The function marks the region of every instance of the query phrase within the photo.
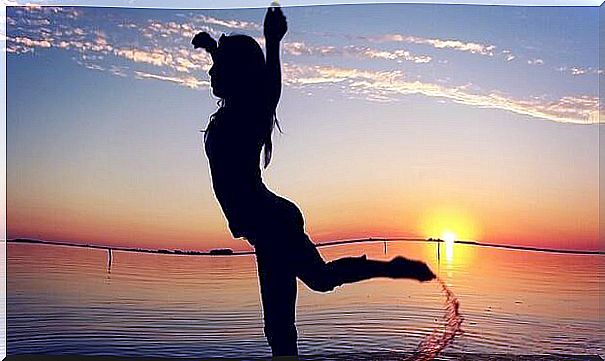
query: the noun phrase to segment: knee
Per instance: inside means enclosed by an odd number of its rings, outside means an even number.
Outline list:
[[[307,274],[307,280],[302,280],[312,289],[319,292],[328,292],[333,290],[337,287],[349,282],[356,277],[361,270],[361,266],[367,262],[366,255],[359,257],[351,257],[338,259],[324,264],[324,265]]]
[[[320,269],[317,269],[313,272],[306,274],[306,276],[303,280],[308,287],[313,290],[319,292],[329,292],[335,289],[339,284],[336,279],[336,275],[328,264]]]
[[[322,279],[317,279],[319,280],[315,280],[307,282],[307,286],[311,289],[318,292],[329,292],[335,289],[336,285],[334,282]]]

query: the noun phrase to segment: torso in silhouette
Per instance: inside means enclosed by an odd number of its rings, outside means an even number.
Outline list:
[[[370,260],[365,257],[347,257],[326,262],[304,230],[304,220],[301,212],[294,203],[271,192],[263,183],[260,165],[260,156],[264,146],[265,164],[270,160],[272,145],[270,136],[276,121],[274,116],[281,91],[281,71],[279,57],[279,44],[287,30],[287,22],[279,7],[271,7],[267,12],[263,30],[266,42],[266,58],[259,45],[252,37],[241,35],[221,36],[218,43],[206,32],[197,33],[191,42],[195,48],[204,48],[212,55],[213,65],[209,71],[213,94],[221,99],[222,105],[212,117],[205,135],[205,150],[209,163],[213,187],[234,238],[244,237],[254,246],[261,292],[265,334],[274,356],[294,356],[298,354],[295,321],[297,278],[316,291],[327,292],[342,284],[356,282],[376,277],[411,278],[427,281],[436,277],[424,263],[397,257],[390,261]]]
[[[304,231],[304,221],[301,213],[294,203],[271,192],[263,183],[259,161],[262,148],[262,132],[252,125],[259,124],[254,121],[255,115],[253,111],[244,114],[228,107],[223,107],[215,114],[206,131],[205,150],[209,162],[213,188],[228,223],[230,231],[234,237],[245,237],[252,243],[266,235],[285,232]]]

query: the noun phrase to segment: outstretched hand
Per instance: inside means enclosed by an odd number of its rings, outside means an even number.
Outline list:
[[[283,13],[279,5],[273,5],[268,8],[264,21],[264,33],[265,39],[269,42],[278,42],[282,40],[285,35],[287,31],[287,23],[286,18]]]
[[[211,54],[217,49],[217,44],[216,40],[211,37],[207,32],[200,32],[194,36],[191,42],[195,49],[199,48],[203,48]]]

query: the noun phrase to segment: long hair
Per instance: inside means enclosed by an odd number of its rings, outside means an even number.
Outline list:
[[[256,134],[260,135],[260,139],[264,154],[263,159],[263,167],[266,168],[270,162],[273,148],[272,141],[272,134],[275,126],[281,131],[276,115],[275,107],[270,105],[265,58],[262,50],[258,43],[250,36],[237,34],[228,36],[224,35],[220,37],[214,65],[224,69],[219,80],[224,86],[228,87],[227,92],[217,103],[219,109],[209,117],[211,122],[219,121],[224,112],[229,105],[229,98],[236,98],[240,100],[245,100],[244,104],[250,109],[245,109],[252,117],[241,121],[255,121],[257,124],[249,124],[256,130],[250,135]]]

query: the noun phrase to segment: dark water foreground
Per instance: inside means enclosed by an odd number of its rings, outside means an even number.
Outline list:
[[[201,361],[228,360],[239,361],[254,361],[267,360],[267,358],[139,358],[96,356],[49,356],[23,355],[6,357],[6,361],[119,361]],[[598,356],[570,355],[499,355],[477,354],[444,354],[434,360],[469,361],[580,361],[599,361],[603,359]],[[307,361],[350,361],[354,360],[361,361],[367,361],[374,360],[378,361],[405,360],[412,356],[412,354],[387,352],[381,353],[355,353],[332,355],[302,356],[295,360]],[[293,358],[284,358],[281,360],[294,360]]]
[[[605,257],[601,255],[563,255],[456,245],[450,250],[441,249],[441,261],[437,261],[434,244],[389,244],[387,249],[381,244],[339,246],[320,250],[329,259],[349,255],[388,259],[400,255],[427,261],[443,282],[422,283],[406,280],[378,279],[345,286],[327,294],[316,293],[299,284],[297,320],[302,355],[316,355],[315,360],[409,360],[414,351],[425,350],[417,345],[446,345],[436,360],[572,360],[595,359],[572,355],[605,355],[605,335],[601,314],[605,290],[601,283],[605,272]],[[94,356],[157,357],[203,360],[218,357],[247,360],[262,360],[271,355],[262,331],[262,316],[254,256],[198,256],[130,253],[114,251],[109,264],[107,251],[32,244],[9,244],[7,248],[7,351],[9,355],[81,355]],[[443,284],[455,295],[463,322],[458,333],[455,314],[448,311],[448,295],[444,293]],[[541,355],[546,354],[572,356],[531,358],[491,355]]]

